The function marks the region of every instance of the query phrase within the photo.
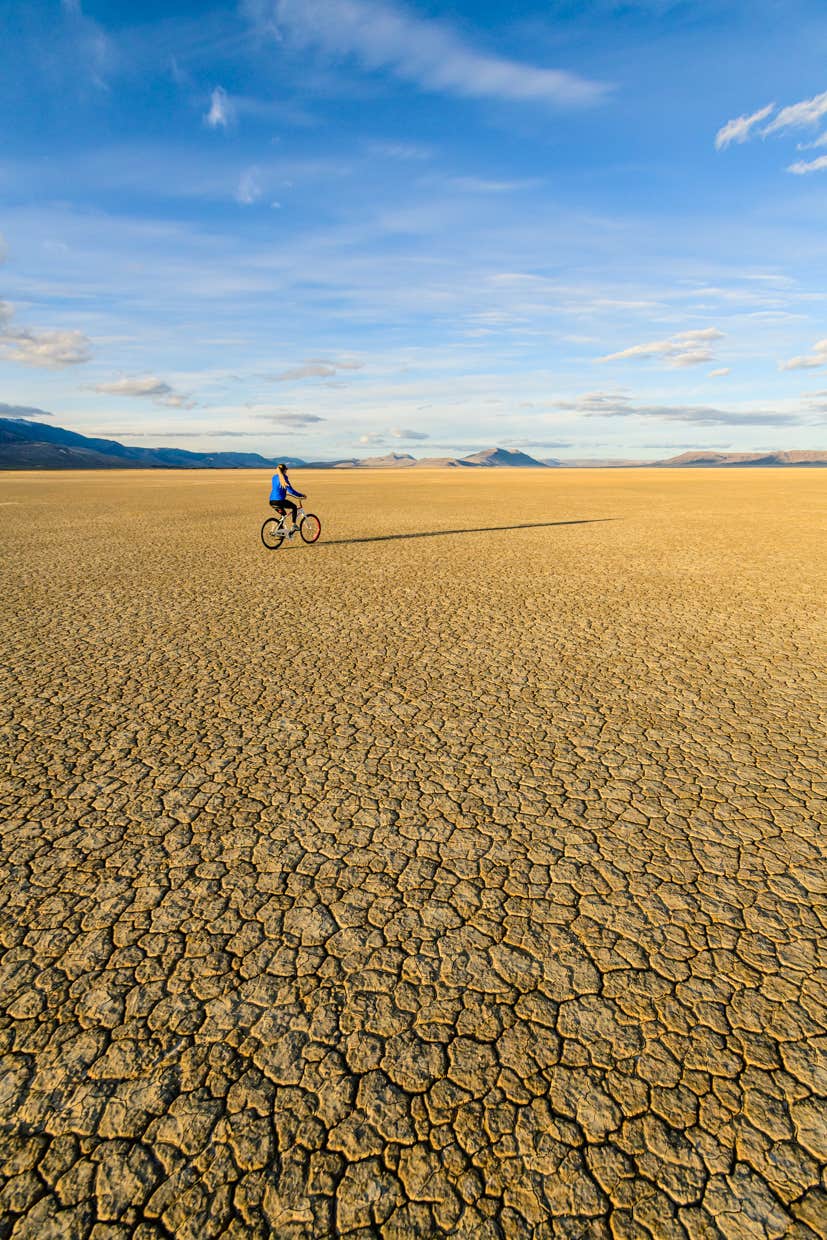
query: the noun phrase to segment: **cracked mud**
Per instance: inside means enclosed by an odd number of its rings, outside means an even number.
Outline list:
[[[269,553],[258,543],[267,485],[250,473],[3,475],[4,649],[0,1004],[0,1237],[122,1237],[638,1237],[815,1238],[827,1232],[824,790],[823,472],[559,472],[538,474],[300,475],[324,524],[323,542]]]

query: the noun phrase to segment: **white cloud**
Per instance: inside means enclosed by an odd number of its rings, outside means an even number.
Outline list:
[[[821,390],[802,394],[800,399],[806,410],[815,415],[827,415],[827,390]]]
[[[0,345],[8,359],[37,368],[58,369],[87,362],[91,359],[91,345],[87,337],[79,331],[36,331],[32,329],[21,329],[12,333],[6,333],[0,340]]]
[[[0,351],[5,359],[38,368],[49,369],[61,369],[68,366],[85,363],[91,359],[91,342],[82,332],[75,330],[47,330],[13,326],[14,308],[9,302],[1,301],[0,306]]]
[[[260,199],[263,192],[260,177],[260,170],[256,167],[252,167],[244,172],[241,177],[235,195],[236,201],[242,205],[252,205]]]
[[[796,149],[800,151],[815,149],[827,146],[827,132],[826,132],[819,135],[817,138],[810,142],[798,143]]]
[[[397,428],[393,428],[390,432],[392,437],[402,440],[419,441],[428,439],[429,435],[423,432],[409,429]]]
[[[589,417],[623,418],[630,417],[687,423],[705,426],[735,426],[799,424],[802,420],[799,415],[762,410],[723,410],[706,406],[660,405],[638,404],[626,395],[612,393],[592,392],[581,396],[554,402],[554,407]]]
[[[336,369],[328,364],[314,363],[310,363],[291,368],[272,377],[274,382],[285,382],[317,377],[329,377],[336,374]]]
[[[723,338],[724,333],[715,328],[707,328],[678,333],[667,339],[643,343],[596,359],[600,363],[638,358],[660,358],[671,368],[682,368],[703,364],[712,360],[712,352],[710,346],[713,342]]]
[[[805,100],[782,109],[771,123],[762,130],[762,134],[769,134],[783,131],[792,128],[798,128],[818,124],[827,113],[827,90],[811,99]]]
[[[709,372],[709,377],[723,377],[728,375],[731,373],[729,367],[723,367],[717,368]]]
[[[151,399],[154,404],[175,408],[190,409],[196,407],[195,402],[187,395],[177,392],[169,383],[154,376],[126,377],[111,382],[94,385],[93,391],[104,394],[130,396]]]
[[[512,192],[533,187],[538,183],[534,180],[515,180],[509,181],[488,179],[471,176],[459,176],[457,177],[449,178],[446,184],[453,188],[472,193],[489,193],[496,194]]]
[[[685,351],[675,353],[667,358],[667,364],[672,368],[686,368],[698,365],[702,365],[712,360],[712,352],[708,349],[690,349]]]
[[[827,169],[827,155],[816,158],[811,161],[798,161],[788,166],[788,171],[797,175],[803,175],[812,172],[821,171]]]
[[[779,364],[779,368],[785,371],[815,368],[827,365],[827,337],[814,343],[812,354],[797,356]]]
[[[387,0],[275,0],[272,11],[279,31],[300,46],[315,46],[331,56],[354,56],[367,70],[387,70],[425,90],[467,97],[574,105],[594,103],[606,93],[606,86],[566,71],[542,68],[475,51],[445,23],[426,20]]]
[[[345,357],[333,360],[322,358],[313,358],[307,359],[310,363],[327,364],[332,366],[338,371],[348,371],[359,370],[364,367],[364,362],[357,358],[349,357]]]
[[[311,378],[330,378],[334,376],[340,371],[349,371],[361,369],[364,363],[357,359],[347,358],[336,360],[321,358],[308,358],[302,365],[291,368],[269,377],[272,382],[286,382]]]
[[[204,123],[211,128],[228,128],[231,120],[233,111],[230,99],[226,91],[220,86],[214,89],[211,94],[209,111],[204,115]]]
[[[66,27],[72,43],[71,54],[67,56],[67,64],[71,64],[72,72],[76,75],[78,66],[87,68],[95,85],[102,89],[108,89],[108,79],[115,65],[116,55],[114,46],[99,24],[84,14],[80,0],[62,0],[61,6],[66,18]]]
[[[262,413],[254,415],[257,419],[281,426],[297,428],[323,423],[326,419],[317,415],[283,412]]]
[[[818,125],[827,114],[827,91],[811,98],[782,108],[772,120],[759,131],[762,137],[784,133],[792,129]],[[729,122],[718,131],[715,140],[716,149],[721,149],[734,142],[742,143],[752,136],[758,125],[772,113],[776,105],[771,104],[749,116],[743,116]],[[799,160],[788,166],[787,171],[800,175],[827,169],[827,156],[808,161]],[[798,144],[799,151],[827,145],[827,134],[822,134],[814,142]]]
[[[570,441],[552,440],[540,440],[533,438],[508,438],[503,441],[503,446],[510,448],[519,448],[521,449],[530,448],[534,450],[565,449],[575,446]]]
[[[717,133],[715,139],[715,148],[721,150],[734,142],[743,143],[749,138],[754,127],[769,116],[775,108],[776,104],[772,103],[748,116],[742,116],[727,122]]]
[[[433,153],[431,148],[421,144],[402,142],[371,141],[367,145],[368,152],[375,157],[383,159],[393,159],[405,161],[422,161],[429,160]]]
[[[551,406],[556,409],[567,410],[593,415],[598,415],[605,411],[609,415],[617,408],[627,404],[630,398],[620,393],[612,392],[592,391],[576,397],[566,398],[551,402]]]

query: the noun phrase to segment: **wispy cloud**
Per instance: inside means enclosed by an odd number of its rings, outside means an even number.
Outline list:
[[[274,382],[289,382],[312,378],[331,378],[341,371],[350,371],[362,369],[364,363],[357,359],[350,359],[330,360],[322,358],[310,358],[300,365],[267,377]]]
[[[827,113],[827,91],[811,98],[783,108],[769,125],[762,130],[763,134],[767,135],[794,128],[800,128],[818,124]]]
[[[715,328],[707,328],[678,333],[669,338],[635,345],[620,351],[603,356],[595,360],[602,363],[613,361],[641,358],[660,358],[671,368],[683,368],[706,363],[713,359],[710,346],[713,342],[723,338],[724,333]]]
[[[796,414],[762,410],[724,410],[706,406],[650,404],[637,403],[631,397],[615,393],[591,392],[570,399],[554,402],[555,407],[588,417],[623,418],[631,417],[708,426],[797,425],[802,419]]]
[[[288,382],[319,377],[330,377],[336,374],[336,368],[328,364],[316,363],[309,363],[288,369],[272,377],[273,382]]]
[[[0,305],[0,351],[7,360],[42,369],[58,369],[90,361],[92,349],[91,342],[82,332],[75,330],[50,330],[16,326],[14,322],[14,307],[8,302],[2,301]]]
[[[403,7],[383,0],[276,0],[270,11],[280,32],[298,46],[312,46],[333,57],[352,56],[370,71],[385,70],[425,90],[465,97],[573,105],[592,104],[605,96],[606,86],[564,70],[539,67],[475,51],[447,24],[424,19]]]
[[[787,361],[779,364],[780,369],[786,371],[816,368],[827,365],[827,338],[823,338],[814,344],[812,353],[793,357]]]
[[[535,450],[562,449],[567,449],[573,446],[570,441],[554,440],[541,440],[530,438],[507,438],[502,441],[505,447],[522,449],[529,448]]]
[[[729,367],[720,367],[709,372],[709,378],[724,377],[731,373]]]
[[[312,414],[281,412],[276,411],[271,413],[261,413],[253,415],[258,419],[275,425],[296,428],[306,427],[322,423],[327,419],[320,416]]]
[[[257,166],[244,171],[239,181],[235,196],[237,202],[242,205],[252,205],[260,199],[263,193],[260,170]]]
[[[715,148],[719,150],[725,148],[732,143],[743,143],[751,136],[753,129],[769,116],[773,111],[776,105],[772,103],[751,114],[728,121],[717,133],[715,139]]]
[[[61,0],[61,7],[65,16],[69,36],[73,46],[73,66],[80,66],[88,71],[95,86],[102,89],[108,89],[108,78],[115,64],[116,57],[114,45],[102,27],[95,21],[84,14],[80,0]]]
[[[175,408],[191,409],[196,407],[196,403],[188,395],[178,392],[167,382],[154,376],[145,376],[141,377],[126,377],[106,383],[94,385],[93,390],[99,393],[112,395],[127,396],[149,399],[153,404]]]
[[[8,418],[38,419],[39,418],[52,418],[54,415],[50,412],[35,407],[17,406],[0,403],[0,416]]]
[[[800,151],[815,149],[827,146],[827,132],[824,132],[812,141],[810,142],[799,142],[796,148]]]
[[[770,104],[750,115],[737,118],[726,123],[716,134],[715,147],[720,150],[734,142],[743,144],[757,132],[763,137],[786,133],[791,130],[817,126],[827,114],[827,91],[783,108],[769,123],[759,128],[775,109],[776,104]],[[827,156],[808,161],[799,160],[787,166],[787,171],[800,175],[827,169]],[[827,134],[822,134],[812,143],[797,144],[800,151],[827,144]]]
[[[426,161],[432,158],[433,152],[431,148],[422,144],[407,142],[393,142],[376,140],[368,142],[367,149],[369,154],[380,159],[390,159],[402,161]]]
[[[788,171],[797,175],[802,175],[818,171],[827,170],[827,155],[816,158],[811,161],[797,161],[788,166]]]
[[[154,446],[169,446],[181,440],[196,439],[204,443],[216,438],[240,439],[245,438],[253,438],[261,440],[263,436],[268,438],[267,433],[260,430],[215,429],[209,425],[197,430],[161,429],[147,430],[139,428],[108,428],[91,432],[94,437],[125,439],[148,439],[154,441]]]
[[[390,432],[391,436],[397,439],[407,441],[420,441],[429,439],[429,434],[417,430],[398,428],[393,428]]]
[[[532,179],[516,180],[501,180],[489,179],[471,176],[459,176],[450,178],[447,183],[450,187],[469,193],[497,194],[508,193],[537,186],[538,182]]]
[[[802,394],[800,399],[805,408],[809,411],[815,414],[827,415],[827,390],[817,390],[812,392]]]
[[[204,117],[204,123],[209,127],[215,129],[219,128],[228,129],[234,111],[228,94],[220,85],[212,91],[210,99],[210,106]]]
[[[563,398],[551,402],[551,407],[557,409],[590,415],[600,415],[605,411],[608,417],[615,410],[628,404],[631,399],[620,392],[591,391],[575,397]]]

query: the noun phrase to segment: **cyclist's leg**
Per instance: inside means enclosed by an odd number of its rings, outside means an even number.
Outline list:
[[[270,501],[270,506],[281,520],[283,524],[285,513],[285,509],[282,503],[275,501]]]
[[[285,509],[289,509],[292,522],[291,528],[293,529],[297,528],[297,508],[296,504],[289,500],[285,500],[283,503]]]

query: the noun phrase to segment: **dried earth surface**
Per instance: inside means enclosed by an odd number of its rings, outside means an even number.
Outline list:
[[[258,541],[267,482],[255,473],[4,475],[0,480],[4,571],[0,903],[2,1238],[217,1237],[627,1237],[815,1240],[827,1227],[825,912],[823,733],[825,475],[811,473],[547,472],[299,475],[325,525],[322,543],[267,552]]]

